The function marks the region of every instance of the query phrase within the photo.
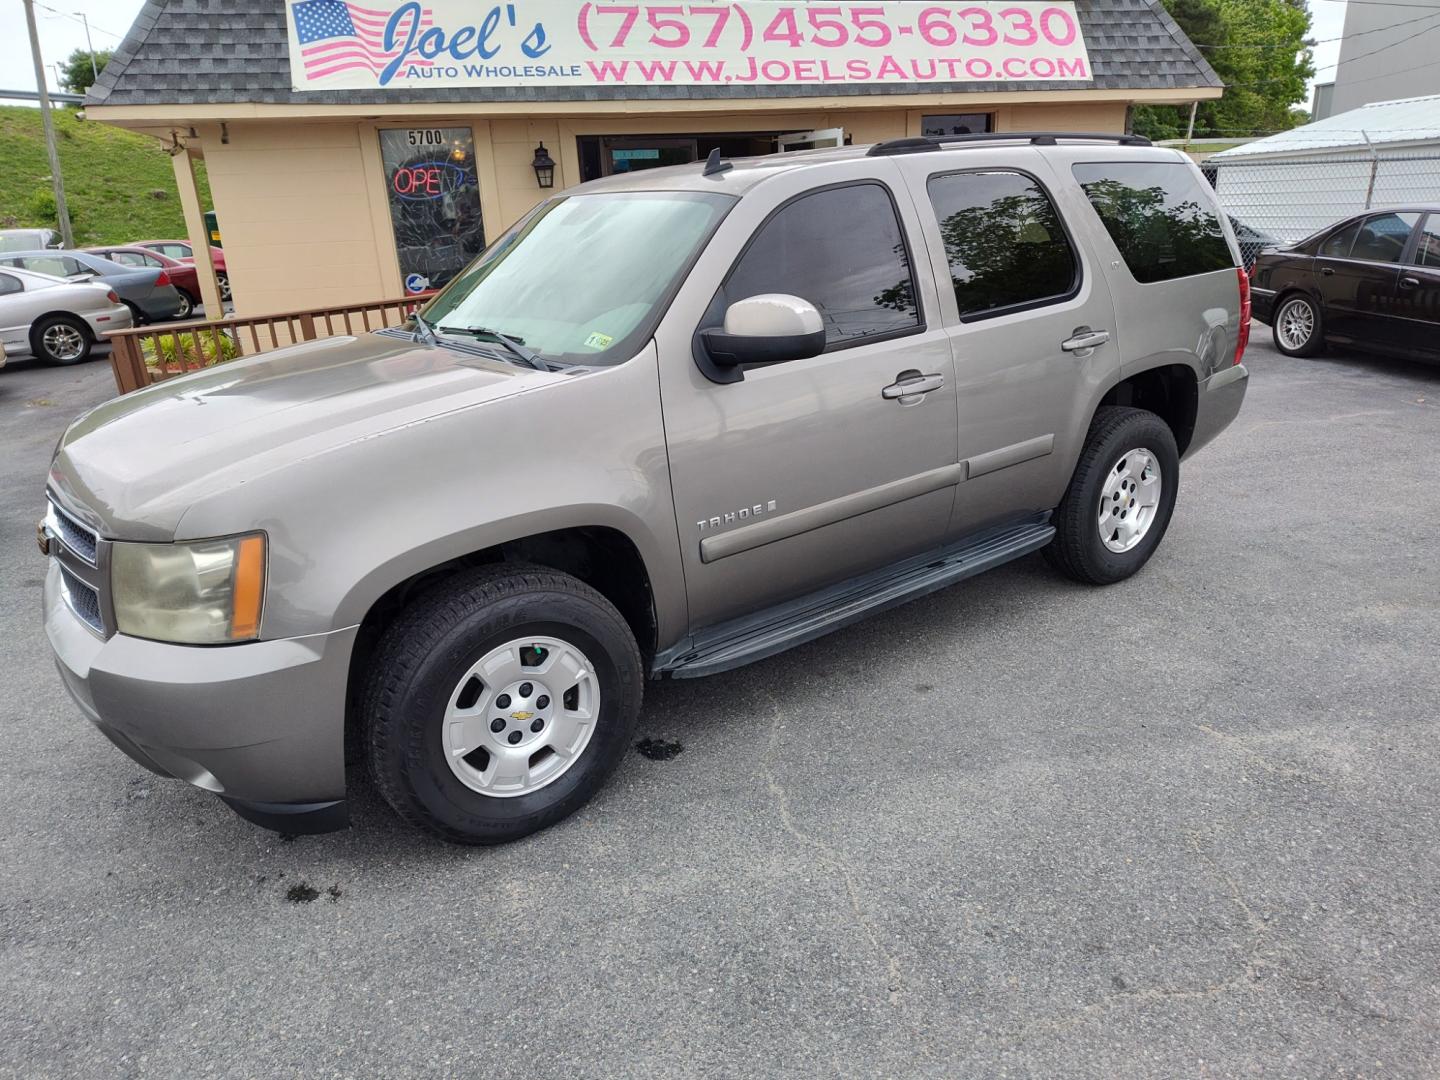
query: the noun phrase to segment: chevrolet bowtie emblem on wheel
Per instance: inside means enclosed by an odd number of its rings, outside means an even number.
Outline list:
[[[534,712],[524,711],[518,711],[510,714],[512,719],[518,722],[524,722],[530,719],[534,716]]]

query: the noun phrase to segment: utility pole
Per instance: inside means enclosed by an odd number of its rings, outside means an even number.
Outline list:
[[[1193,137],[1194,128],[1198,104],[1198,101],[1192,101],[1189,117],[1185,142],[1185,147],[1188,152]]]
[[[44,67],[40,49],[33,0],[23,0],[25,8],[37,88],[58,216],[63,243],[66,248],[74,248],[74,239],[66,202]]]
[[[76,12],[84,25],[88,48],[94,77],[98,82],[98,66],[87,16],[82,12]]]

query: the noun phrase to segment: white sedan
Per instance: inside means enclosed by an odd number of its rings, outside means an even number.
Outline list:
[[[54,276],[6,267],[0,269],[0,342],[7,353],[29,352],[51,364],[70,364],[84,361],[101,334],[132,327],[132,313],[107,285],[69,282]]]

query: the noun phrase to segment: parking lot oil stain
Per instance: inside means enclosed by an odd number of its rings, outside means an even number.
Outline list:
[[[337,884],[332,884],[327,891],[327,894],[331,903],[337,903],[342,895],[342,891]]]
[[[677,741],[669,741],[662,739],[652,739],[647,737],[636,743],[636,749],[645,757],[651,760],[662,761],[673,759],[683,751],[683,745]]]
[[[307,904],[316,900],[320,894],[318,890],[302,882],[290,887],[286,894],[286,899],[293,903],[300,904]]]

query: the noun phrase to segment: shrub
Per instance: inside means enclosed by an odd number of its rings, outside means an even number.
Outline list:
[[[41,188],[34,191],[29,200],[28,209],[32,218],[48,227],[55,227],[58,223],[58,210],[56,201],[53,191],[47,188]]]
[[[158,342],[148,339],[143,342],[142,349],[147,367],[168,369],[178,367],[185,369],[209,367],[239,357],[239,349],[233,338],[223,331],[199,331],[194,333],[187,332],[169,333],[158,338]]]

